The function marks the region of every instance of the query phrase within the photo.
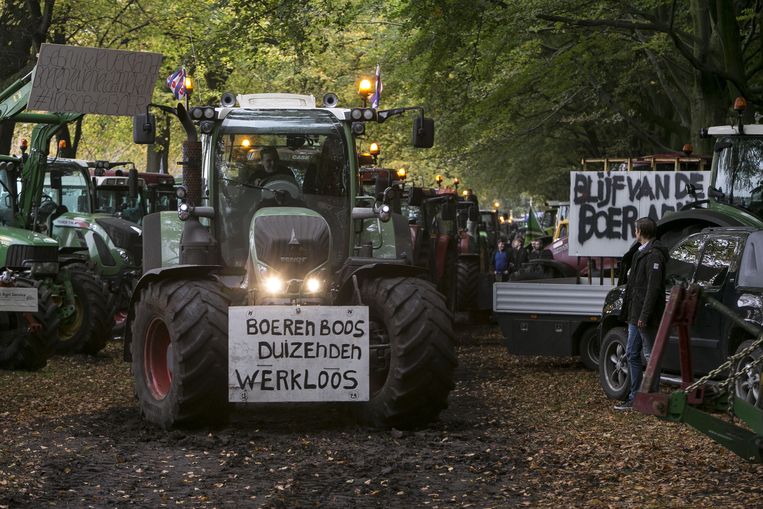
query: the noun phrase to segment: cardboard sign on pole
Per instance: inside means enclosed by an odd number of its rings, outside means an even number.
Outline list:
[[[140,52],[48,44],[42,44],[34,74],[28,109],[53,112],[89,113],[130,116],[144,113],[150,101],[163,55],[156,53]]]

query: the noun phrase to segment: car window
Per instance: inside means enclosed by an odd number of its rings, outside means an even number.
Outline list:
[[[705,245],[699,265],[695,275],[695,282],[702,287],[709,287],[722,285],[729,271],[733,269],[732,265],[735,261],[738,245],[739,247],[739,239],[734,237],[722,237],[709,240]]]
[[[672,287],[673,285],[691,281],[696,266],[699,259],[700,249],[705,235],[696,235],[687,238],[676,246],[670,253],[670,258],[666,265],[666,271],[667,287]]]

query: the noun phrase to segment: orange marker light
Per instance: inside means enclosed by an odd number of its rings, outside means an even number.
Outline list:
[[[372,92],[372,85],[370,80],[366,79],[362,79],[359,83],[358,88],[358,94],[364,97],[369,97]]]
[[[747,104],[745,99],[742,97],[737,97],[734,102],[734,104],[733,108],[736,112],[741,113],[747,108]]]
[[[375,156],[379,154],[380,152],[380,147],[377,143],[373,142],[375,143],[371,143],[369,150],[370,154]]]

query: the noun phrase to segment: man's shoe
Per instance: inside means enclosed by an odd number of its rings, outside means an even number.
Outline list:
[[[614,409],[618,411],[629,411],[633,410],[633,400],[629,400],[615,405]]]

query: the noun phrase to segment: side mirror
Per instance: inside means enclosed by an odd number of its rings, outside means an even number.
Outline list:
[[[147,114],[145,115],[137,115],[133,117],[133,141],[137,144],[151,144],[155,143],[156,133],[156,125],[155,116],[152,114]]]
[[[130,168],[128,176],[128,187],[129,197],[133,200],[137,199],[138,193],[138,171],[134,168]]]
[[[50,180],[51,188],[59,191],[62,187],[62,173],[58,170],[50,170]]]
[[[413,127],[413,146],[416,148],[431,148],[434,143],[434,119],[421,116],[417,116],[414,120]]]

